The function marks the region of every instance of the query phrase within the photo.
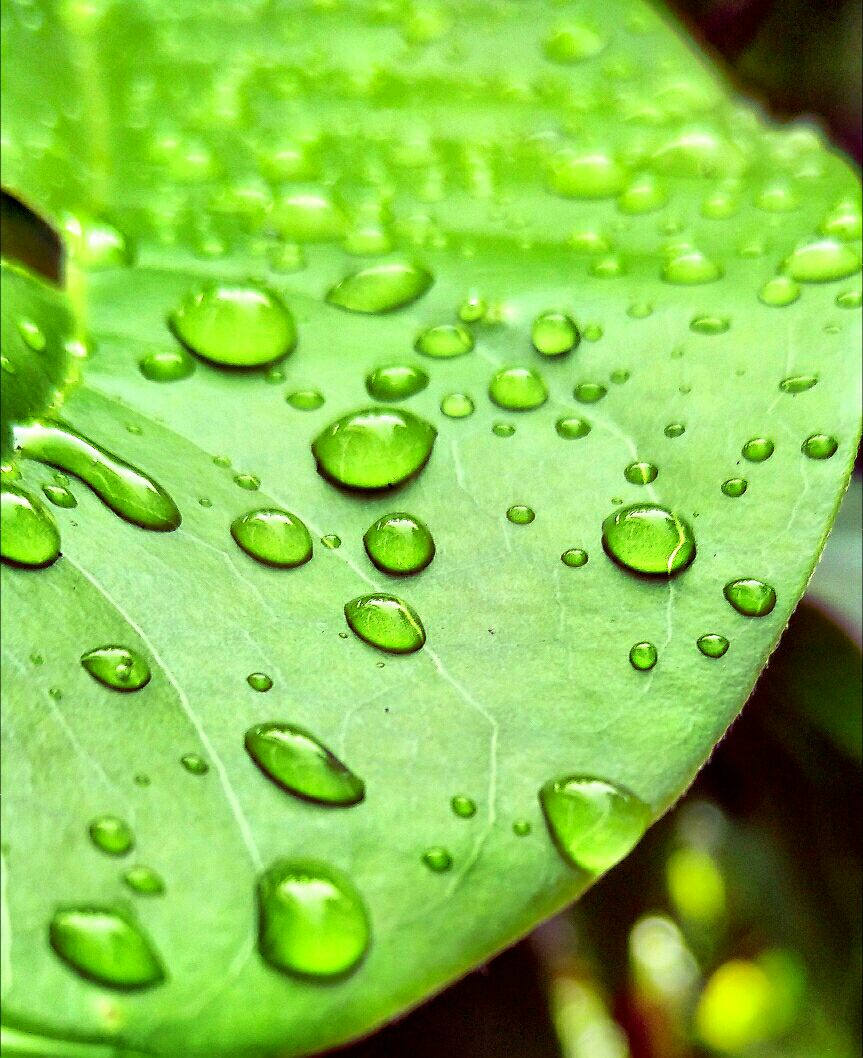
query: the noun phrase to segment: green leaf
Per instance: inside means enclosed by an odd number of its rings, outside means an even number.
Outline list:
[[[70,288],[94,350],[61,408],[65,422],[160,483],[183,513],[175,532],[150,532],[122,520],[75,481],[76,509],[58,509],[63,555],[45,571],[3,568],[6,806],[2,964],[7,1016],[51,1036],[112,1041],[159,1056],[303,1055],[367,1032],[485,960],[590,886],[595,876],[563,859],[546,829],[537,794],[545,783],[579,775],[624,788],[657,817],[682,794],[746,698],[806,584],[848,476],[859,434],[858,280],[860,203],[856,177],[808,128],[773,129],[740,104],[650,8],[589,2],[574,17],[554,4],[317,6],[184,3],[8,3],[3,103],[5,179],[12,190],[55,221],[71,250]],[[362,899],[372,930],[368,952],[338,981],[289,976],[263,960],[257,946],[257,879],[275,864],[322,864]],[[432,380],[404,406],[437,430],[429,460],[397,490],[346,492],[319,475],[310,445],[332,422],[369,405],[365,376],[388,362],[421,366]],[[137,362],[180,349],[169,318],[203,284],[268,285],[296,321],[297,345],[273,374],[183,362],[174,382],[152,382]],[[166,982],[131,994],[88,983],[50,949],[47,930],[57,907],[114,908],[157,953]],[[245,732],[271,721],[301,727],[365,784],[362,803],[338,808],[298,799],[269,780],[244,751]],[[693,528],[697,552],[689,568],[641,578],[603,553],[602,525],[622,504],[658,502]],[[315,537],[313,559],[291,570],[260,564],[233,543],[231,523],[256,507],[290,511]],[[428,641],[412,654],[383,653],[348,632],[344,605],[374,592],[403,599],[422,622]],[[393,578],[371,565],[362,537],[378,518],[403,511],[430,527],[437,554],[421,573]],[[415,297],[374,298],[388,313],[349,312],[325,299],[347,276],[404,261],[433,278]],[[165,895],[136,895],[121,881],[125,864],[90,845],[87,825],[103,814],[125,819],[136,835],[132,859],[164,878]],[[153,678],[128,695],[95,682],[78,659],[109,645],[144,657]],[[545,357],[531,345],[532,322],[546,311],[572,316],[583,338],[569,354]],[[735,579],[766,581],[777,593],[773,611],[754,619],[731,608],[722,589]],[[422,331],[460,321],[472,334],[463,354],[440,359],[414,351]],[[800,445],[813,433],[836,437],[832,458],[806,459]],[[532,410],[504,410],[487,397],[491,376],[508,366],[506,403]],[[632,843],[626,826],[590,862],[607,864]],[[704,657],[695,640],[712,632],[731,640],[722,658]],[[40,462],[18,460],[23,489],[51,480]],[[629,651],[647,642],[658,651],[654,668],[635,669]],[[742,446],[763,437],[774,449],[764,462],[743,459]],[[803,392],[782,392],[780,381],[806,374],[818,382]],[[477,802],[469,818],[450,809],[457,794]],[[744,495],[723,494],[724,480],[747,477]],[[557,814],[560,819],[596,818],[595,806]],[[349,446],[344,459],[377,458]]]

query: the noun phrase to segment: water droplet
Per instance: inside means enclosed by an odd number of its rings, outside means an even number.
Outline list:
[[[524,525],[532,523],[535,519],[535,512],[529,506],[518,504],[508,508],[506,514],[508,520],[513,523],[519,525]]]
[[[845,240],[854,240],[859,239],[863,233],[863,218],[858,204],[851,201],[841,202],[828,213],[823,222],[820,229],[822,234]]]
[[[420,572],[428,566],[435,554],[435,546],[431,533],[425,523],[412,515],[402,512],[395,512],[377,519],[365,533],[363,539],[368,556],[379,570],[392,574],[408,574]]]
[[[437,433],[435,427],[423,419],[405,410],[370,407],[344,416],[324,429],[313,442],[312,448],[320,474],[337,484],[359,489],[375,489],[396,485],[415,475],[425,464],[430,456]]]
[[[600,340],[603,336],[604,332],[602,327],[597,324],[588,324],[583,328],[582,336],[586,341],[595,342]]]
[[[566,416],[557,420],[555,425],[556,431],[561,438],[568,439],[579,439],[588,435],[591,430],[591,425],[585,420],[581,418],[573,416]]]
[[[353,312],[372,314],[394,311],[412,303],[426,293],[433,283],[431,273],[416,265],[399,261],[367,267],[345,277],[329,291],[326,299],[329,303]]]
[[[779,383],[779,388],[783,393],[796,394],[804,392],[814,387],[818,381],[818,377],[811,375],[799,375],[787,377]]]
[[[231,458],[225,455],[217,455],[213,457],[213,464],[221,468],[229,468],[231,465]]]
[[[626,170],[610,156],[601,152],[579,154],[569,149],[563,149],[553,156],[549,173],[549,188],[561,197],[572,198],[599,199],[618,196],[626,186],[627,176]]]
[[[346,806],[357,804],[364,798],[365,784],[324,745],[304,728],[286,723],[270,722],[254,726],[245,733],[245,747],[251,758],[268,778],[290,793],[320,804]]]
[[[465,394],[457,392],[445,395],[440,402],[440,409],[443,414],[450,418],[458,419],[468,417],[474,412],[475,406],[471,397]]]
[[[330,866],[315,862],[278,860],[258,880],[259,946],[262,957],[277,970],[304,977],[327,978],[342,976],[356,969],[370,945],[370,923],[362,898],[348,878]]]
[[[838,442],[834,436],[823,434],[813,434],[806,438],[801,446],[801,450],[805,456],[811,459],[822,460],[831,458],[836,452],[838,448]]]
[[[532,832],[532,827],[529,821],[525,820],[515,820],[512,825],[513,832],[516,836],[523,837],[528,835]]]
[[[411,653],[418,650],[424,645],[426,638],[422,623],[417,613],[404,601],[394,596],[381,593],[374,593],[352,599],[344,608],[345,616],[351,630],[361,639],[370,645],[391,653]]]
[[[125,855],[134,847],[134,836],[132,830],[124,820],[112,815],[105,815],[96,818],[89,824],[88,833],[94,845],[102,851],[110,855],[117,856]]]
[[[253,690],[263,693],[269,691],[273,686],[273,680],[268,674],[260,672],[254,672],[249,674],[246,678],[248,684]]]
[[[656,665],[658,656],[656,647],[651,643],[646,641],[642,641],[633,645],[629,653],[629,661],[633,668],[639,671],[648,671],[653,669]]]
[[[260,487],[260,479],[255,475],[247,473],[237,473],[232,480],[237,486],[247,491],[257,491]]]
[[[42,352],[46,347],[46,338],[43,332],[36,322],[26,317],[22,317],[17,320],[17,328],[25,344],[32,350],[36,352]]]
[[[321,542],[324,547],[330,550],[334,550],[340,547],[342,542],[339,536],[335,534],[328,534],[321,537]]]
[[[592,263],[589,269],[591,275],[598,278],[615,278],[625,274],[626,270],[624,263],[619,257],[612,255],[600,259]]]
[[[459,318],[464,322],[479,322],[485,317],[488,307],[486,301],[481,297],[477,295],[471,295],[459,306],[458,313]]]
[[[728,639],[720,634],[714,633],[709,633],[699,637],[697,641],[697,645],[700,652],[705,656],[712,659],[718,659],[724,656],[729,648],[729,643]]]
[[[651,174],[641,174],[619,196],[617,202],[618,209],[623,213],[636,215],[652,212],[662,208],[667,202],[667,193],[660,183]]]
[[[142,375],[150,381],[161,382],[171,382],[181,380],[190,376],[195,368],[195,361],[182,349],[162,350],[150,353],[139,361],[139,368]]]
[[[233,539],[245,553],[263,564],[279,568],[292,568],[302,565],[311,559],[313,551],[312,539],[305,525],[297,516],[280,509],[263,508],[246,513],[233,521],[230,528]]]
[[[836,296],[836,305],[841,308],[852,309],[860,308],[863,303],[863,292],[859,289],[851,289],[840,293]]]
[[[768,615],[774,608],[777,600],[776,593],[772,586],[762,581],[752,578],[744,578],[728,582],[723,590],[726,599],[737,612],[747,617],[760,617]]]
[[[347,222],[344,214],[338,204],[325,194],[312,191],[303,191],[289,194],[280,200],[275,211],[275,219],[281,234],[290,240],[298,242],[320,242],[342,238],[347,231]]]
[[[681,436],[685,431],[685,425],[681,423],[669,423],[664,429],[664,435],[669,438],[673,439]]]
[[[424,390],[429,382],[429,375],[420,368],[406,364],[394,364],[376,368],[367,375],[365,381],[367,391],[372,398],[379,401],[388,402],[403,400]]]
[[[749,440],[743,445],[741,452],[742,456],[748,461],[755,463],[759,463],[765,461],[771,457],[775,450],[775,445],[770,439],[762,437],[757,437]]]
[[[667,282],[678,285],[695,285],[708,283],[718,280],[723,274],[721,268],[701,252],[690,248],[675,256],[667,262],[662,271],[662,278]]]
[[[321,407],[325,401],[323,394],[319,391],[315,389],[306,389],[293,391],[287,394],[285,399],[289,406],[296,410],[305,411],[314,411]]]
[[[649,302],[633,302],[627,309],[627,314],[630,318],[639,320],[648,318],[652,315],[654,310],[653,305]]]
[[[81,664],[92,677],[105,686],[118,691],[129,692],[139,690],[148,684],[151,678],[150,668],[144,657],[136,651],[123,646],[107,645],[86,652],[80,657]]]
[[[614,512],[602,523],[602,543],[607,554],[621,566],[642,574],[671,576],[687,568],[695,558],[696,546],[691,527],[680,516],[665,508],[654,504],[634,504]]]
[[[474,346],[474,339],[470,332],[462,325],[443,324],[428,328],[422,332],[416,340],[414,348],[420,353],[432,358],[447,359],[463,355],[471,351]]]
[[[829,282],[848,277],[860,269],[860,257],[852,247],[833,239],[828,238],[805,245],[797,249],[783,264],[783,271],[793,279],[799,282],[816,283]]]
[[[173,313],[170,322],[177,337],[193,352],[214,364],[235,368],[261,367],[289,354],[296,344],[296,328],[292,314],[275,293],[263,286],[243,284],[212,283],[193,290]]]
[[[61,219],[61,228],[65,236],[70,255],[80,267],[89,272],[128,266],[132,262],[132,253],[124,235],[116,228],[107,222],[94,219],[67,215]]]
[[[165,972],[151,942],[139,925],[120,911],[95,906],[79,906],[57,909],[51,920],[49,930],[50,944],[57,955],[81,976],[107,987],[122,990],[144,989],[157,985],[165,979]]]
[[[477,809],[476,802],[468,796],[462,795],[456,795],[450,800],[452,810],[458,817],[466,819],[471,818],[476,814]]]
[[[737,498],[743,495],[746,491],[748,487],[748,483],[746,479],[736,477],[728,479],[722,483],[721,490],[726,496],[733,498]]]
[[[584,550],[580,548],[572,548],[565,551],[561,556],[561,561],[570,568],[579,568],[588,563],[588,553]]]
[[[531,335],[533,344],[536,350],[545,356],[554,357],[567,353],[576,347],[580,341],[581,336],[575,323],[568,315],[560,312],[546,312],[536,317],[533,323]]]
[[[180,762],[186,771],[193,775],[200,776],[207,774],[209,771],[209,765],[200,755],[192,753],[183,755],[180,759]]]
[[[701,204],[701,215],[707,219],[718,220],[728,219],[736,214],[740,208],[740,203],[738,197],[732,190],[720,188],[707,196]]]
[[[584,382],[576,385],[573,391],[573,395],[578,402],[590,404],[595,403],[603,399],[607,393],[607,388],[601,384],[593,382]]]
[[[790,212],[798,208],[799,203],[795,192],[789,185],[782,183],[776,183],[763,188],[755,198],[755,207],[766,212],[777,213]]]
[[[655,480],[658,474],[658,468],[653,464],[648,462],[640,461],[629,464],[624,471],[624,476],[627,482],[636,485],[644,485],[649,484]]]
[[[560,852],[569,863],[592,872],[605,871],[621,860],[641,838],[650,821],[650,810],[644,802],[623,788],[592,777],[572,775],[548,782],[540,789],[540,801],[550,834]]]
[[[128,868],[122,875],[123,882],[134,892],[139,895],[161,895],[165,890],[165,885],[163,879],[154,869],[144,865],[135,865]]]
[[[43,655],[38,652],[34,651],[29,655],[29,659],[31,663],[35,666],[40,666],[44,664],[44,659]]]
[[[272,247],[267,255],[267,259],[271,269],[275,272],[283,274],[290,274],[303,270],[306,266],[306,258],[301,246],[292,241]]]
[[[550,61],[566,65],[580,62],[593,57],[600,53],[606,46],[606,40],[595,28],[579,23],[569,23],[554,28],[543,43],[543,52]]]
[[[68,427],[59,423],[45,420],[16,425],[14,432],[15,445],[23,456],[49,464],[77,477],[92,489],[107,506],[122,518],[143,528],[158,531],[172,531],[181,524],[181,515],[174,502],[164,489],[142,472]]]
[[[72,509],[77,507],[77,500],[73,493],[64,485],[54,484],[45,484],[42,490],[47,499],[54,505],[60,508],[67,509]]]
[[[711,336],[716,336],[726,333],[730,328],[731,324],[730,320],[726,317],[705,314],[701,314],[694,317],[690,323],[690,329],[694,332],[702,335]]]
[[[536,408],[544,404],[548,396],[548,391],[545,383],[541,376],[530,368],[518,367],[501,368],[494,374],[489,385],[489,397],[498,406],[511,411],[522,411]]]
[[[452,866],[453,861],[451,855],[447,849],[441,846],[435,846],[426,850],[422,855],[422,862],[431,870],[436,873],[443,873],[449,870]]]
[[[60,535],[55,519],[41,502],[24,491],[9,484],[0,491],[0,553],[4,561],[32,568],[44,567],[54,562],[60,556]]]
[[[800,297],[801,289],[795,281],[787,276],[777,276],[767,281],[759,290],[758,297],[763,304],[773,307],[785,307],[797,301]]]
[[[513,436],[516,432],[516,428],[513,424],[505,422],[495,422],[492,426],[492,433],[496,436],[505,438]]]

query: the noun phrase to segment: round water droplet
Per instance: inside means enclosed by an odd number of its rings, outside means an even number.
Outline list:
[[[548,396],[548,391],[545,383],[541,376],[530,368],[518,367],[501,368],[493,375],[489,387],[489,397],[498,406],[511,411],[522,411],[536,408],[544,404]]]
[[[414,346],[417,351],[432,358],[447,359],[463,355],[471,351],[474,346],[474,339],[470,332],[462,325],[443,324],[428,328],[419,335]]]
[[[192,753],[183,755],[180,759],[180,762],[186,771],[194,775],[201,776],[207,774],[209,770],[209,765],[200,755]]]
[[[217,365],[239,368],[258,367],[272,363],[291,352],[296,342],[296,329],[293,316],[275,293],[262,286],[216,283],[203,286],[191,292],[171,316],[171,324],[177,336],[192,352]]]
[[[532,831],[532,827],[529,821],[525,820],[515,820],[512,825],[513,833],[517,836],[521,837],[529,835]]]
[[[492,426],[492,433],[496,436],[505,438],[513,436],[516,432],[516,428],[513,424],[505,422],[495,422]]]
[[[579,23],[570,23],[555,27],[543,43],[543,52],[550,61],[567,65],[580,62],[593,57],[600,53],[606,46],[606,40],[595,28]]]
[[[367,391],[373,399],[384,402],[392,402],[402,400],[419,393],[427,387],[429,380],[428,374],[420,368],[405,364],[394,364],[376,368],[366,376],[365,383]]]
[[[440,409],[442,413],[448,417],[457,419],[469,417],[475,411],[475,406],[471,397],[462,393],[452,393],[444,396],[440,403]]]
[[[667,202],[667,193],[660,183],[651,174],[642,174],[635,179],[620,195],[617,200],[618,209],[623,213],[635,215],[652,212],[662,208]]]
[[[812,388],[817,384],[818,380],[817,376],[809,375],[788,376],[779,383],[779,388],[783,393],[796,394],[804,392]]]
[[[773,587],[765,582],[752,578],[744,578],[728,582],[723,589],[726,599],[737,612],[747,617],[761,617],[770,614],[774,608],[777,600],[776,593]]]
[[[812,434],[805,439],[801,447],[802,453],[810,459],[820,460],[829,459],[835,454],[838,448],[838,443],[835,437],[825,434]]]
[[[723,274],[719,266],[699,251],[687,249],[667,262],[662,271],[662,278],[667,282],[678,285],[695,285],[708,283],[718,280]]]
[[[344,608],[345,616],[351,630],[362,640],[378,649],[393,653],[411,653],[418,650],[424,645],[426,638],[422,623],[417,613],[404,601],[394,596],[381,593],[374,593],[352,599]]]
[[[555,425],[556,431],[561,438],[568,439],[579,439],[587,436],[591,430],[591,425],[584,419],[574,416],[566,416],[557,420]]]
[[[511,522],[518,525],[525,525],[533,522],[536,516],[534,510],[525,505],[518,504],[509,507],[506,513],[507,519]]]
[[[0,492],[0,554],[3,560],[17,565],[35,568],[48,566],[60,556],[60,535],[55,519],[41,501],[12,485],[7,485]]]
[[[340,977],[356,969],[369,947],[371,936],[369,918],[362,899],[351,881],[335,868],[316,862],[279,860],[260,876],[257,888],[259,915],[259,949],[266,962],[281,972],[315,979]]]
[[[81,976],[106,987],[121,990],[145,989],[160,984],[165,978],[165,972],[151,942],[138,924],[121,911],[93,906],[59,908],[52,917],[49,928],[49,941],[56,954]]]
[[[562,355],[571,351],[579,344],[581,336],[575,322],[566,314],[559,312],[545,312],[535,318],[532,327],[531,336],[534,347],[539,353],[549,357],[554,357]]]
[[[725,333],[730,329],[731,323],[727,317],[718,316],[707,314],[701,314],[694,317],[690,323],[690,329],[695,333],[707,336],[717,336]]]
[[[321,537],[321,542],[323,546],[329,550],[334,550],[339,548],[342,542],[339,536],[335,534],[327,534]]]
[[[851,289],[838,294],[835,300],[838,307],[848,309],[853,309],[860,308],[863,303],[863,292],[859,289]]]
[[[263,508],[246,513],[235,519],[230,528],[232,537],[241,549],[252,558],[264,564],[278,568],[292,568],[302,565],[311,559],[313,551],[312,539],[305,525],[297,516],[279,509]]]
[[[290,392],[286,395],[285,399],[289,406],[296,410],[305,411],[314,411],[321,407],[325,401],[323,394],[319,391],[314,389],[304,389]]]
[[[639,320],[648,318],[652,315],[654,310],[652,304],[648,302],[636,302],[627,307],[627,314],[630,318]]]
[[[347,229],[346,219],[340,207],[328,195],[312,190],[290,193],[280,200],[275,211],[275,219],[280,233],[290,240],[298,242],[321,242],[343,237]]]
[[[746,460],[755,463],[764,462],[772,456],[775,450],[775,446],[771,439],[761,437],[757,437],[749,440],[744,444],[741,453]]]
[[[657,663],[658,655],[656,647],[651,643],[646,641],[642,641],[633,645],[629,653],[629,661],[633,668],[639,671],[649,671],[653,669]]]
[[[130,852],[134,845],[134,836],[132,830],[124,820],[112,815],[105,815],[96,818],[89,823],[88,832],[94,845],[102,851],[110,855],[120,856]]]
[[[484,318],[488,307],[486,301],[481,297],[477,295],[471,295],[459,306],[458,313],[459,318],[464,322],[478,322]]]
[[[237,486],[247,491],[257,491],[260,487],[260,479],[255,475],[247,473],[237,473],[232,480]]]
[[[422,855],[422,862],[431,870],[436,873],[443,873],[449,870],[452,866],[453,861],[450,853],[446,848],[439,846],[435,846],[426,850]]]
[[[339,806],[351,806],[364,799],[365,784],[324,745],[304,728],[288,723],[269,722],[251,727],[245,734],[245,747],[251,758],[266,776],[283,789],[302,798],[321,804]]]
[[[476,802],[468,796],[462,795],[456,795],[451,800],[451,807],[453,811],[458,817],[466,819],[471,818],[476,814],[477,809]]]
[[[151,678],[150,668],[144,657],[135,650],[120,645],[108,645],[85,652],[80,658],[81,664],[91,676],[106,687],[123,692],[130,692],[139,690],[148,684]]]
[[[249,674],[246,678],[248,685],[254,690],[258,692],[264,693],[273,688],[273,680],[268,674],[260,672],[254,672]]]
[[[680,516],[665,508],[654,504],[635,504],[617,510],[605,519],[602,526],[602,543],[607,554],[621,566],[641,574],[671,576],[687,568],[695,558],[696,546],[691,527]]]
[[[576,385],[573,391],[573,395],[578,402],[590,404],[595,403],[603,399],[607,393],[607,388],[599,383],[591,382],[584,382]]]
[[[599,199],[618,196],[626,186],[627,171],[610,156],[601,152],[577,153],[569,149],[563,149],[552,158],[549,174],[549,188],[558,195],[567,198]]]
[[[413,516],[404,512],[394,512],[375,521],[365,533],[363,539],[367,554],[376,567],[386,573],[405,575],[419,572],[429,565],[435,555],[435,546],[431,533],[425,523]]]
[[[785,307],[797,301],[800,297],[801,289],[795,281],[787,276],[777,276],[767,281],[759,290],[758,297],[763,304],[773,307]]]
[[[624,476],[627,482],[636,485],[645,485],[649,484],[655,480],[658,474],[658,468],[653,464],[648,462],[640,461],[629,464],[624,471]]]
[[[161,382],[171,382],[181,380],[190,376],[195,368],[195,360],[182,349],[172,349],[152,352],[139,361],[139,368],[142,375],[150,381]]]
[[[45,484],[42,490],[46,498],[54,505],[60,508],[67,509],[74,509],[77,505],[77,500],[73,493],[65,485],[55,484]]]
[[[416,474],[428,461],[437,433],[435,427],[423,419],[405,410],[371,407],[344,416],[323,430],[311,444],[319,472],[334,483],[357,489],[377,489],[399,484]]]
[[[580,548],[572,548],[565,551],[561,556],[561,561],[570,568],[578,568],[584,566],[588,561],[588,553],[584,550]]]
[[[861,261],[859,255],[852,247],[834,239],[827,238],[799,247],[783,264],[783,271],[793,279],[799,282],[816,283],[829,282],[848,277],[860,269]]]
[[[350,311],[369,314],[385,313],[399,309],[414,302],[427,292],[433,282],[431,274],[423,268],[410,263],[393,262],[367,267],[347,276],[329,291],[326,300],[331,304]]]
[[[685,432],[685,425],[681,423],[671,423],[666,426],[663,431],[665,436],[672,439],[679,437]]]
[[[165,885],[163,879],[154,869],[144,865],[134,865],[122,873],[122,881],[134,892],[139,895],[161,895],[165,890]]]
[[[728,639],[720,634],[714,633],[709,633],[699,637],[697,641],[697,645],[700,652],[705,656],[712,659],[718,659],[724,656],[729,648],[729,643]]]
[[[35,352],[42,352],[46,348],[47,340],[42,330],[36,322],[26,317],[21,317],[16,322],[17,328],[24,342],[29,348]]]
[[[593,872],[604,872],[621,860],[641,838],[650,821],[650,808],[633,794],[623,788],[593,777],[572,775],[547,782],[540,790],[540,802],[551,837],[564,859],[574,866]]]
[[[721,490],[726,496],[733,498],[737,498],[743,495],[747,491],[748,483],[746,479],[737,477],[727,479],[722,483]]]

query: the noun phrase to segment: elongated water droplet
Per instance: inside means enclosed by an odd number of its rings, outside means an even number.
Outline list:
[[[718,659],[724,656],[729,648],[729,642],[727,638],[717,633],[708,633],[699,637],[697,641],[697,645],[700,652],[705,656],[712,659]]]
[[[86,652],[80,657],[81,664],[91,676],[106,687],[123,692],[137,691],[144,687],[151,680],[151,672],[146,660],[136,651],[126,647],[117,645],[106,645]]]
[[[632,793],[606,781],[587,776],[571,775],[547,782],[540,790],[540,802],[550,834],[560,852],[569,863],[592,872],[606,871],[624,857],[641,838],[650,821],[650,808]]]
[[[165,885],[161,876],[151,867],[144,865],[135,865],[128,868],[122,875],[123,882],[135,893],[139,895],[161,895],[165,890]]]
[[[79,478],[112,510],[122,518],[143,528],[158,531],[172,531],[181,524],[181,516],[174,501],[162,487],[138,469],[61,423],[44,420],[30,422],[16,426],[14,432],[15,444],[22,455],[53,466]]]
[[[648,462],[640,461],[628,465],[624,471],[624,476],[628,483],[639,485],[644,485],[652,483],[656,478],[658,474],[658,468],[653,464]]]
[[[617,201],[618,208],[622,213],[635,215],[652,212],[662,208],[666,204],[668,199],[666,191],[652,174],[642,174],[635,179],[620,195]]]
[[[255,475],[247,473],[239,473],[233,476],[233,482],[239,487],[247,491],[257,491],[260,487],[260,479]]]
[[[726,599],[737,612],[747,617],[761,617],[770,614],[774,608],[777,600],[776,593],[773,587],[765,582],[752,578],[744,578],[728,582],[723,589]]]
[[[708,283],[718,280],[723,274],[719,266],[699,251],[689,249],[677,255],[667,262],[662,272],[662,278],[667,282],[678,285],[695,285]]]
[[[549,188],[558,195],[567,198],[597,199],[617,196],[623,191],[627,181],[627,171],[609,155],[602,152],[578,153],[570,149],[562,149],[552,159],[549,174]]]
[[[191,774],[199,776],[206,775],[209,771],[209,764],[199,755],[194,753],[184,754],[180,759],[180,764]]]
[[[422,520],[404,512],[395,512],[377,519],[365,533],[363,539],[367,554],[376,567],[384,572],[401,575],[416,573],[426,568],[435,556],[435,546],[431,532]]]
[[[817,384],[818,380],[817,376],[811,375],[798,375],[785,378],[779,384],[779,388],[783,393],[796,394],[804,392],[812,388]]]
[[[145,989],[160,984],[165,978],[165,971],[151,942],[138,924],[118,910],[85,905],[58,909],[52,917],[49,928],[49,941],[56,954],[81,976],[106,987],[121,990]]]
[[[653,669],[657,663],[658,655],[656,647],[651,642],[643,641],[633,645],[629,653],[629,661],[633,668],[639,671],[649,671]]]
[[[338,806],[348,806],[356,804],[364,798],[365,783],[345,765],[313,735],[302,727],[287,723],[269,722],[251,727],[245,734],[245,747],[251,758],[268,778],[288,792],[317,803]]]
[[[0,554],[5,561],[21,566],[36,568],[44,567],[54,562],[60,555],[60,535],[55,519],[43,504],[25,491],[11,484],[0,490]]]
[[[367,391],[372,398],[379,401],[388,402],[403,400],[420,392],[427,387],[429,380],[428,373],[414,366],[394,364],[378,368],[367,374],[365,382]]]
[[[89,825],[88,832],[94,845],[102,851],[110,855],[117,856],[126,855],[134,846],[134,836],[132,830],[126,822],[118,817],[111,815],[106,815],[95,818]]]
[[[350,311],[369,314],[385,313],[399,309],[414,302],[427,292],[433,282],[431,274],[423,268],[414,264],[402,262],[394,262],[370,266],[345,277],[328,292],[326,300],[331,304]]]
[[[588,561],[588,553],[584,550],[580,548],[570,548],[561,555],[561,561],[566,565],[572,568],[578,568],[584,566]]]
[[[254,690],[260,693],[264,693],[273,688],[273,680],[268,674],[260,672],[254,672],[249,674],[246,678],[248,685]]]
[[[345,605],[344,611],[348,625],[357,636],[370,645],[391,653],[411,653],[418,650],[424,645],[426,637],[422,623],[417,613],[404,601],[394,596],[381,593],[373,593],[354,599]]]
[[[598,54],[605,48],[607,41],[597,30],[587,25],[578,23],[570,23],[555,27],[543,43],[543,52],[550,61],[566,65],[581,62]]]
[[[418,352],[430,357],[438,359],[449,359],[463,355],[471,351],[474,346],[474,339],[470,332],[462,325],[443,324],[428,328],[420,334],[415,343],[415,348]]]
[[[67,509],[74,509],[77,505],[77,500],[73,493],[65,485],[55,484],[45,484],[42,490],[46,498],[54,505],[60,508]]]
[[[313,442],[312,448],[320,473],[335,483],[356,489],[376,489],[399,484],[416,474],[428,461],[437,433],[435,427],[423,419],[405,410],[371,407],[344,416],[323,430]]]
[[[131,250],[124,235],[116,228],[105,221],[66,214],[61,220],[61,227],[64,233],[70,253],[77,265],[90,272],[127,266],[132,260]]]
[[[690,323],[690,329],[697,334],[708,336],[717,336],[725,333],[730,329],[731,321],[726,317],[708,314],[700,314],[693,317]]]
[[[859,289],[849,289],[838,294],[835,300],[837,306],[841,308],[850,309],[855,309],[860,308],[863,303],[863,292]]]
[[[831,458],[838,449],[838,443],[835,437],[825,434],[813,434],[805,439],[801,447],[803,454],[811,459],[822,460]]]
[[[733,498],[738,498],[744,494],[748,487],[748,483],[746,479],[737,477],[727,479],[722,483],[721,490],[726,496]]]
[[[470,797],[463,795],[456,795],[451,800],[451,807],[453,811],[458,817],[466,819],[471,818],[476,814],[477,809],[476,802]]]
[[[516,432],[516,428],[513,424],[505,422],[495,422],[492,426],[492,433],[496,436],[504,438],[512,437]]]
[[[154,351],[139,361],[139,368],[142,375],[150,381],[161,382],[171,382],[185,379],[191,375],[195,368],[195,360],[187,353],[181,349]]]
[[[531,507],[521,504],[517,504],[508,508],[506,512],[507,519],[514,524],[521,525],[531,524],[535,519],[536,515]]]
[[[292,351],[296,342],[296,328],[292,314],[275,293],[263,286],[215,283],[193,290],[171,316],[171,324],[176,335],[192,352],[217,365],[238,368],[260,367],[283,357]]]
[[[801,291],[799,285],[792,279],[787,276],[777,276],[767,281],[760,289],[758,295],[760,301],[764,304],[771,307],[785,307],[795,302],[799,299]]]
[[[575,322],[566,314],[559,312],[546,312],[536,317],[532,325],[531,338],[535,349],[542,354],[549,357],[555,357],[567,353],[576,348],[580,341],[581,336]]]
[[[329,550],[334,550],[339,548],[342,542],[340,537],[335,534],[327,534],[321,537],[321,542],[323,546]]]
[[[604,398],[607,393],[607,388],[599,383],[591,382],[584,382],[576,385],[573,391],[573,395],[578,402],[590,404],[596,403]]]
[[[452,866],[453,861],[451,855],[447,849],[441,846],[433,846],[425,851],[422,855],[422,862],[431,870],[436,873],[443,873],[449,870]]]
[[[16,324],[19,333],[24,342],[29,348],[35,352],[42,352],[46,348],[47,340],[44,333],[37,323],[28,317],[22,317],[17,320]]]
[[[602,540],[605,551],[613,560],[623,567],[642,574],[670,576],[687,568],[695,558],[696,546],[692,529],[684,519],[666,508],[653,504],[636,504],[619,509],[606,518],[602,526]]]
[[[772,456],[775,450],[775,446],[771,439],[761,437],[757,437],[749,440],[743,445],[741,452],[742,456],[748,461],[756,463],[764,462]]]
[[[664,429],[664,435],[669,438],[673,439],[682,436],[686,428],[684,424],[680,423],[669,423]]]
[[[262,957],[277,970],[304,977],[329,978],[343,976],[356,969],[369,947],[371,936],[369,918],[361,897],[350,880],[334,868],[317,862],[279,860],[260,876],[257,889],[259,914],[259,947]]]
[[[541,376],[530,368],[520,367],[501,368],[492,378],[489,387],[489,398],[500,407],[512,411],[522,411],[536,408],[544,404],[548,397],[548,391],[545,383]]]
[[[829,282],[848,277],[860,269],[861,261],[859,255],[852,247],[834,239],[827,238],[808,244],[797,249],[783,264],[783,271],[794,280],[799,282],[814,283]]]
[[[263,564],[278,568],[294,568],[307,562],[312,558],[313,548],[312,539],[304,523],[295,515],[279,509],[264,508],[251,511],[235,519],[231,526],[231,535],[240,548],[251,557]]]

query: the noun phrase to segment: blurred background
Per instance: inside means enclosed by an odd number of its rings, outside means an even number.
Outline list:
[[[337,1058],[820,1058],[858,1058],[861,1053],[861,844],[863,696],[861,692],[861,554],[863,493],[859,457],[854,479],[809,590],[746,708],[680,805],[651,830],[635,851],[571,909],[539,928],[533,936],[367,1041],[339,1051]],[[742,92],[756,99],[778,119],[810,115],[859,166],[861,158],[861,0],[673,0],[671,5],[692,34],[723,64]]]

